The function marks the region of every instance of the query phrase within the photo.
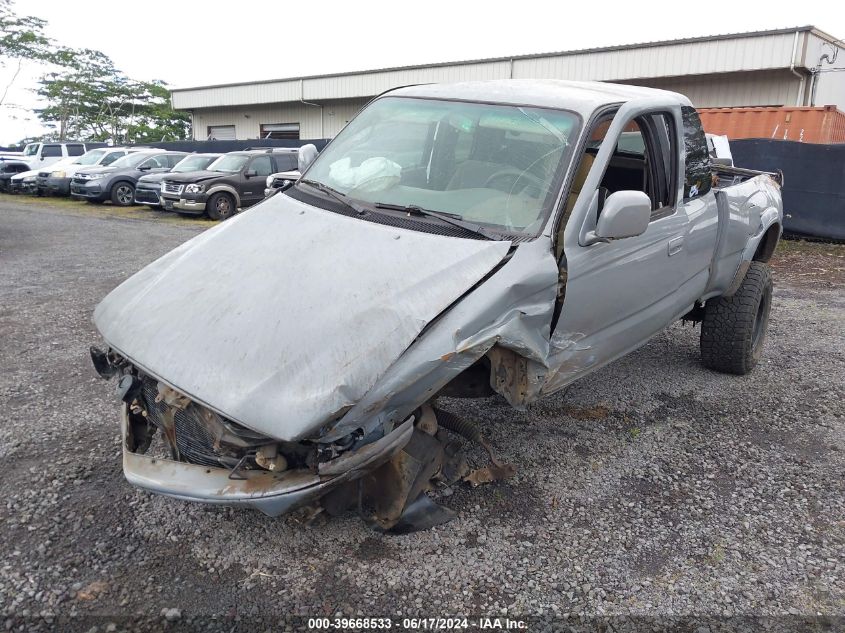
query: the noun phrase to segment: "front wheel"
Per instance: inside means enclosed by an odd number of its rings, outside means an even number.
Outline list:
[[[119,182],[112,187],[111,196],[111,200],[114,205],[126,207],[125,206],[133,205],[135,192],[134,187],[131,183],[125,182]]]
[[[700,344],[703,364],[707,367],[721,372],[742,375],[749,373],[759,361],[765,340],[771,305],[773,284],[769,268],[764,262],[751,262],[743,281],[735,294],[729,297],[719,297],[709,300],[706,304],[701,329]]]
[[[221,192],[213,195],[209,198],[206,207],[208,216],[212,219],[217,220],[225,220],[234,215],[236,209],[234,200],[232,196],[226,193]]]

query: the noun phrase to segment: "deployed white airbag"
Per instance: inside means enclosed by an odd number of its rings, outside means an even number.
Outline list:
[[[391,188],[399,183],[402,167],[398,164],[383,157],[375,157],[365,160],[357,167],[351,167],[351,159],[347,157],[333,163],[330,167],[330,179],[343,189],[365,191],[383,191]]]

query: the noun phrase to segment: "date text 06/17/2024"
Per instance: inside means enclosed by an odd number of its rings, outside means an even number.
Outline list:
[[[367,630],[386,630],[394,628],[412,631],[465,630],[470,628],[490,631],[527,630],[527,625],[526,621],[516,619],[495,617],[482,617],[475,619],[458,617],[454,618],[436,617],[405,618],[395,621],[391,618],[368,618],[364,617],[350,618],[308,618],[307,627],[312,630],[346,630],[350,629]]]

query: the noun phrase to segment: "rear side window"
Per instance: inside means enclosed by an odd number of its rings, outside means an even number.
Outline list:
[[[711,163],[706,139],[699,116],[694,108],[687,106],[682,106],[682,117],[684,132],[685,160],[686,166],[684,190],[684,198],[689,199],[703,195],[710,191],[712,182],[712,176]]]
[[[42,157],[62,157],[62,149],[60,145],[44,145],[42,152]]]
[[[250,165],[249,169],[255,170],[257,176],[269,176],[272,172],[272,168],[271,161],[269,156],[261,156],[254,159]]]
[[[139,169],[142,168],[165,168],[169,167],[168,162],[168,157],[159,155],[160,156],[154,156],[150,158],[145,160],[139,165]]]
[[[85,152],[85,147],[81,144],[68,144],[67,147],[68,156],[82,156]]]
[[[277,171],[288,171],[297,169],[298,165],[297,154],[280,154],[275,156]]]
[[[167,166],[171,168],[173,167],[183,159],[185,158],[185,154],[170,154],[165,156],[167,162]]]
[[[126,154],[123,152],[111,152],[101,161],[100,166],[107,166],[114,162],[120,158],[121,158]]]

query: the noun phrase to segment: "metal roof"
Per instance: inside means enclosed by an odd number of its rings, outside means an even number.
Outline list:
[[[749,38],[789,34],[800,32],[810,32],[832,43],[843,45],[842,41],[811,25],[787,28],[722,34],[685,38],[600,47],[574,49],[562,51],[537,53],[423,64],[379,68],[356,71],[309,75],[250,81],[202,85],[171,89],[172,93],[207,89],[256,85],[347,76],[351,75],[438,68],[483,63],[506,62],[544,58],[649,48],[744,38]]]

